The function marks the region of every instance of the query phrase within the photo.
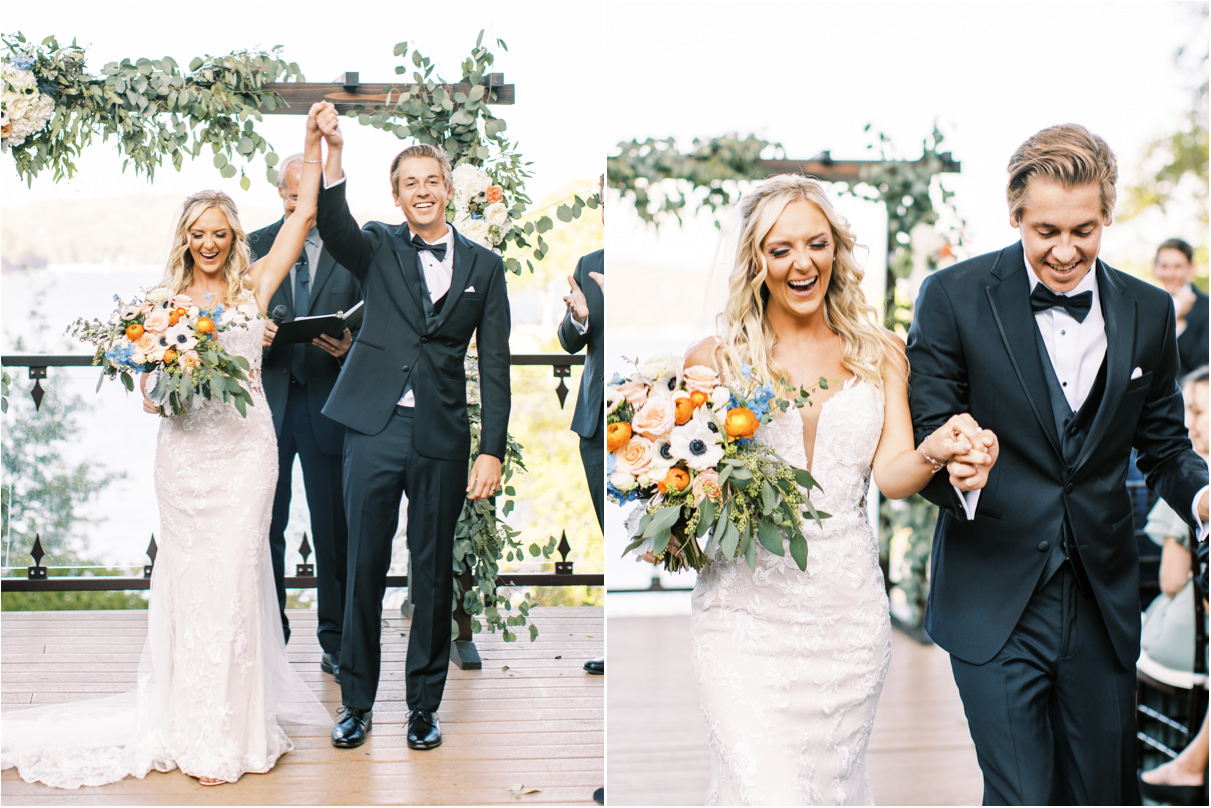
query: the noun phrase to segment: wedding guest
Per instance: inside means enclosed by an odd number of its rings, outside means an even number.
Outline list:
[[[1189,533],[1164,502],[1158,502],[1149,520],[1149,534],[1155,538],[1159,536],[1164,543],[1161,577],[1162,594],[1144,619],[1144,649],[1156,661],[1179,670],[1192,670],[1195,654],[1192,597],[1202,598],[1206,609],[1205,581],[1198,581],[1188,544]],[[1205,714],[1201,729],[1186,747],[1173,760],[1140,774],[1139,783],[1141,795],[1154,801],[1180,805],[1199,805],[1207,803],[1208,723]],[[1186,377],[1183,387],[1186,409],[1186,421],[1195,450],[1206,459],[1210,452],[1208,442],[1208,371],[1205,366]],[[1171,629],[1174,623],[1181,623],[1177,630]]]
[[[584,256],[578,261],[573,274],[567,278],[571,290],[563,298],[568,312],[558,328],[558,338],[565,351],[573,354],[585,348],[585,363],[571,427],[580,437],[580,454],[599,527],[603,529],[603,516],[605,477],[604,470],[604,432],[603,395],[604,375],[603,364],[604,342],[604,248]],[[590,674],[604,675],[604,657],[586,661],[583,668]]]
[[[295,456],[299,458],[303,473],[315,559],[318,621],[317,634],[322,651],[321,669],[339,679],[340,651],[344,610],[347,544],[347,525],[342,499],[342,457],[344,426],[322,414],[322,407],[330,394],[353,339],[348,328],[339,340],[323,334],[310,344],[272,345],[276,324],[267,323],[263,365],[264,385],[278,440],[278,478],[268,539],[284,633],[288,642],[291,632],[286,614],[285,563],[285,530],[289,521]],[[355,277],[331,256],[313,225],[287,279],[274,293],[267,308],[277,321],[349,310],[361,300],[361,286]],[[304,155],[296,154],[285,159],[279,172],[278,192],[283,204],[283,218],[249,235],[252,257],[267,254],[297,204]]]
[[[1177,343],[1180,365],[1180,373],[1187,374],[1198,368],[1208,364],[1208,332],[1209,297],[1191,283],[1196,271],[1194,261],[1194,251],[1190,244],[1179,238],[1171,238],[1161,244],[1154,259],[1153,274],[1173,299],[1176,316]]]

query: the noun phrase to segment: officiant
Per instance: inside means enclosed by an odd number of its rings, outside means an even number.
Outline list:
[[[317,583],[318,639],[322,649],[321,669],[339,679],[340,651],[345,598],[347,527],[342,494],[342,460],[344,427],[321,414],[353,339],[348,328],[338,340],[323,334],[309,344],[271,344],[276,323],[310,315],[322,315],[349,310],[363,298],[358,280],[329,254],[313,226],[294,267],[269,302],[268,309],[275,322],[267,326],[266,347],[262,365],[265,392],[273,417],[278,443],[279,470],[269,538],[277,594],[286,640],[291,636],[285,609],[285,530],[289,519],[295,455],[300,459],[309,512]],[[304,156],[296,154],[283,161],[277,188],[283,204],[283,218],[247,237],[253,260],[269,252],[283,223],[294,212]]]

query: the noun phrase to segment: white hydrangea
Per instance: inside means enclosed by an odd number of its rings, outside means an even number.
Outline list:
[[[503,202],[497,202],[489,205],[484,212],[484,217],[489,224],[505,230],[505,225],[509,220],[508,211]]]
[[[466,218],[455,221],[455,227],[463,236],[480,245],[490,249],[494,246],[491,242],[489,223],[484,219],[474,219]]]
[[[452,175],[454,199],[458,207],[464,207],[468,201],[483,198],[491,184],[491,180],[486,171],[480,167],[464,162],[454,169]]]
[[[5,149],[23,144],[26,138],[44,127],[54,111],[53,98],[38,91],[36,79],[32,71],[19,69],[4,61],[0,66],[0,76],[3,80],[3,90],[0,102],[0,126],[2,130],[2,144]]]

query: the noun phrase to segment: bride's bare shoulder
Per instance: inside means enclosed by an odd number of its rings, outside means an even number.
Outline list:
[[[718,346],[718,339],[713,336],[709,336],[689,346],[685,355],[684,366],[689,367],[697,365],[703,365],[718,371],[718,365],[716,357],[716,350]]]

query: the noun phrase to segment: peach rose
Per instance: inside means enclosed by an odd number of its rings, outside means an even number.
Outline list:
[[[616,458],[615,473],[624,472],[638,476],[645,472],[651,467],[655,453],[655,444],[647,438],[640,435],[634,435],[621,450],[615,453]]]
[[[706,470],[698,473],[694,481],[692,490],[695,501],[700,501],[705,497],[716,503],[720,502],[722,498],[722,490],[718,482],[718,473],[713,470]]]
[[[144,354],[148,354],[152,349],[155,344],[155,341],[151,335],[144,333],[134,344],[136,350]]]
[[[503,190],[501,186],[497,185],[491,185],[486,192],[486,201],[490,203],[498,203],[503,201]]]
[[[191,297],[182,293],[177,293],[171,300],[173,308],[181,308],[188,309],[193,305],[193,301]]]
[[[703,393],[710,394],[718,384],[718,375],[716,371],[704,365],[695,365],[685,369],[683,378],[686,389],[692,392],[698,391]]]
[[[155,333],[161,333],[169,327],[169,312],[161,308],[157,308],[151,314],[147,315],[144,322],[144,326],[147,331]]]
[[[647,401],[649,389],[647,385],[637,381],[629,381],[615,387],[617,393],[624,397],[633,407],[637,408],[643,405]]]
[[[654,440],[667,434],[676,423],[675,405],[671,399],[663,396],[652,396],[642,405],[631,419],[632,429],[636,432]]]

